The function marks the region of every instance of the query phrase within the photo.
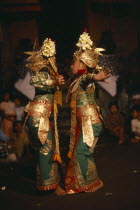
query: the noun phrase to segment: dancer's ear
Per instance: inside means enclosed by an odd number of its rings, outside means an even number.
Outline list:
[[[81,61],[79,61],[79,66],[80,68],[78,69],[86,69],[86,65]]]

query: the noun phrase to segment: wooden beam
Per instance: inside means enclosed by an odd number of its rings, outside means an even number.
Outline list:
[[[7,13],[12,12],[10,13],[17,12],[25,12],[34,11],[36,12],[41,11],[41,8],[39,4],[25,4],[21,5],[17,4],[18,5],[1,5],[0,8],[0,12]]]

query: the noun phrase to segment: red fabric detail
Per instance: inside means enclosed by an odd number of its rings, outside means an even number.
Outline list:
[[[57,188],[59,186],[60,178],[57,183],[45,186],[46,185],[42,186],[44,185],[37,185],[37,189],[43,191],[51,190]]]
[[[82,187],[79,186],[78,180],[75,172],[75,168],[73,164],[73,159],[72,159],[67,169],[65,180],[66,193],[67,191],[68,195],[70,191],[73,190],[73,191],[72,195],[74,193],[78,193],[84,191],[89,190],[95,187],[100,188],[101,182],[99,178],[97,181],[96,181],[88,185],[86,185]],[[80,134],[80,130],[81,131],[77,123],[76,127],[75,138],[74,148],[75,148]]]
[[[86,72],[86,69],[82,69],[78,70],[77,74],[82,74]]]
[[[89,190],[93,188],[98,187],[99,190],[101,183],[100,179],[99,179],[93,183],[89,185],[85,185],[85,186],[78,189],[73,189],[72,188],[73,192],[72,194],[77,193],[84,191]],[[67,188],[66,191],[68,194],[71,189]]]

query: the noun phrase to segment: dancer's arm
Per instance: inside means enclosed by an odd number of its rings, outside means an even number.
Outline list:
[[[64,79],[62,75],[55,76],[57,77],[55,78],[57,79],[53,80],[49,78],[48,79],[48,74],[47,72],[43,73],[45,72],[40,72],[36,74],[37,75],[31,77],[31,79],[30,84],[36,87],[47,86],[56,86],[62,84],[64,84]]]

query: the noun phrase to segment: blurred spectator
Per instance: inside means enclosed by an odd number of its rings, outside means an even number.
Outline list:
[[[134,119],[136,119],[138,115],[138,114],[140,111],[140,105],[135,105],[131,108],[130,112],[131,116],[131,120]]]
[[[132,110],[131,113],[131,114],[133,118],[131,121],[131,135],[132,133],[131,137],[131,140],[129,140],[133,143],[137,143],[140,142],[140,105],[135,105]]]
[[[126,88],[123,88],[121,91],[120,95],[119,96],[118,102],[120,109],[119,107],[120,112],[124,114],[126,117],[128,113],[129,96],[127,92]]]
[[[136,105],[140,105],[140,93],[136,93],[138,94],[134,94],[131,96],[130,107],[129,105],[130,109],[134,106]]]
[[[109,134],[117,138],[119,144],[120,144],[124,143],[125,139],[124,131],[125,129],[125,121],[123,115],[120,113],[118,105],[116,102],[111,102],[109,105],[109,109],[110,113],[108,115],[106,119],[107,126],[109,131]]]
[[[23,121],[24,117],[24,106],[22,106],[21,101],[21,99],[17,97],[17,98],[14,99],[15,106],[16,118],[17,121]]]
[[[0,128],[0,159],[3,158],[1,159],[6,159],[8,157],[8,153],[7,142],[9,139],[10,138],[6,136]]]
[[[2,114],[2,123],[1,127],[4,134],[9,137],[11,138],[12,137],[13,127],[13,123],[15,120],[16,119],[15,106],[14,102],[11,101],[10,98],[11,97],[9,92],[5,92],[4,97],[3,95],[3,100],[0,104],[0,110]]]
[[[15,152],[17,156],[17,158],[19,158],[23,157],[23,156],[26,152],[26,155],[29,151],[29,145],[30,141],[29,140],[29,136],[26,130],[23,129],[23,122],[21,121],[16,121],[14,127],[14,133],[13,137],[15,148]]]
[[[11,145],[8,143],[10,142],[9,137],[6,136],[0,128],[0,162],[15,162],[17,159],[15,153],[14,153],[12,149],[11,151]]]

